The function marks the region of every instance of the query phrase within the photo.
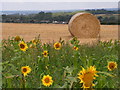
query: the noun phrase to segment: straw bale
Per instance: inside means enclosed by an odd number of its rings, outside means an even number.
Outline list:
[[[98,19],[93,15],[89,13],[78,13],[74,15],[70,20],[68,24],[68,27],[69,31],[71,34],[73,36],[81,38],[94,38],[98,37],[100,30],[100,23]]]

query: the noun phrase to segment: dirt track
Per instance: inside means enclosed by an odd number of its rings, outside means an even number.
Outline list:
[[[3,23],[2,26],[2,34],[3,39],[7,39],[10,35],[10,37],[18,35],[22,37],[27,41],[31,40],[35,37],[37,37],[40,33],[41,41],[44,42],[49,42],[58,41],[60,37],[65,40],[67,41],[71,39],[72,37],[68,30],[68,25],[62,24],[22,24],[18,23],[20,24],[15,23],[17,24],[13,23]],[[107,40],[114,39],[112,40],[117,39],[118,39],[118,25],[101,25],[101,30],[100,34],[101,40]],[[90,42],[90,43],[99,40],[97,39],[79,39],[82,43],[86,43]]]

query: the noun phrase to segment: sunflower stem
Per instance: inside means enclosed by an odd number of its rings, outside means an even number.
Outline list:
[[[76,71],[78,63],[77,61],[77,57],[76,59],[77,55],[77,52],[73,52],[75,53],[74,56],[73,64],[75,69],[75,72],[78,72]]]
[[[22,88],[25,88],[25,78],[23,74],[22,75]]]
[[[49,73],[48,65],[49,59],[49,57],[45,57],[45,68],[47,69],[47,73]]]

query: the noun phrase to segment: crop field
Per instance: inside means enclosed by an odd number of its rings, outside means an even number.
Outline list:
[[[27,41],[29,41],[36,37],[40,34],[40,38],[42,42],[49,42],[58,41],[60,37],[65,40],[67,41],[71,39],[72,37],[68,30],[68,25],[66,24],[18,24],[8,23],[4,23],[2,24],[2,28],[3,32],[2,30],[3,39],[7,39],[10,35],[10,37],[18,35],[22,37]],[[101,25],[100,38],[103,42],[105,40],[109,40],[114,39],[112,40],[118,39],[118,25]],[[89,43],[90,41],[90,43],[97,40],[98,39],[78,39],[82,42],[80,43],[87,43],[85,42]]]
[[[118,26],[116,25],[101,25],[100,38],[87,39],[82,39],[74,37],[71,36],[68,30],[68,28],[67,24],[15,24],[3,23],[2,26],[2,38],[3,36],[2,45],[2,62],[0,62],[0,65],[2,65],[2,88],[38,88],[36,89],[43,88],[92,88],[90,89],[99,88],[120,88],[120,77],[119,79],[120,72],[118,68],[120,64],[118,57],[120,48],[119,43],[120,45],[120,41],[118,39]],[[87,43],[95,43],[91,45]],[[98,42],[98,39],[102,40]]]

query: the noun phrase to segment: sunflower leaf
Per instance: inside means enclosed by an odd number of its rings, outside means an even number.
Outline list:
[[[106,72],[99,72],[97,73],[104,74],[111,77],[115,77],[115,75],[110,74]]]

